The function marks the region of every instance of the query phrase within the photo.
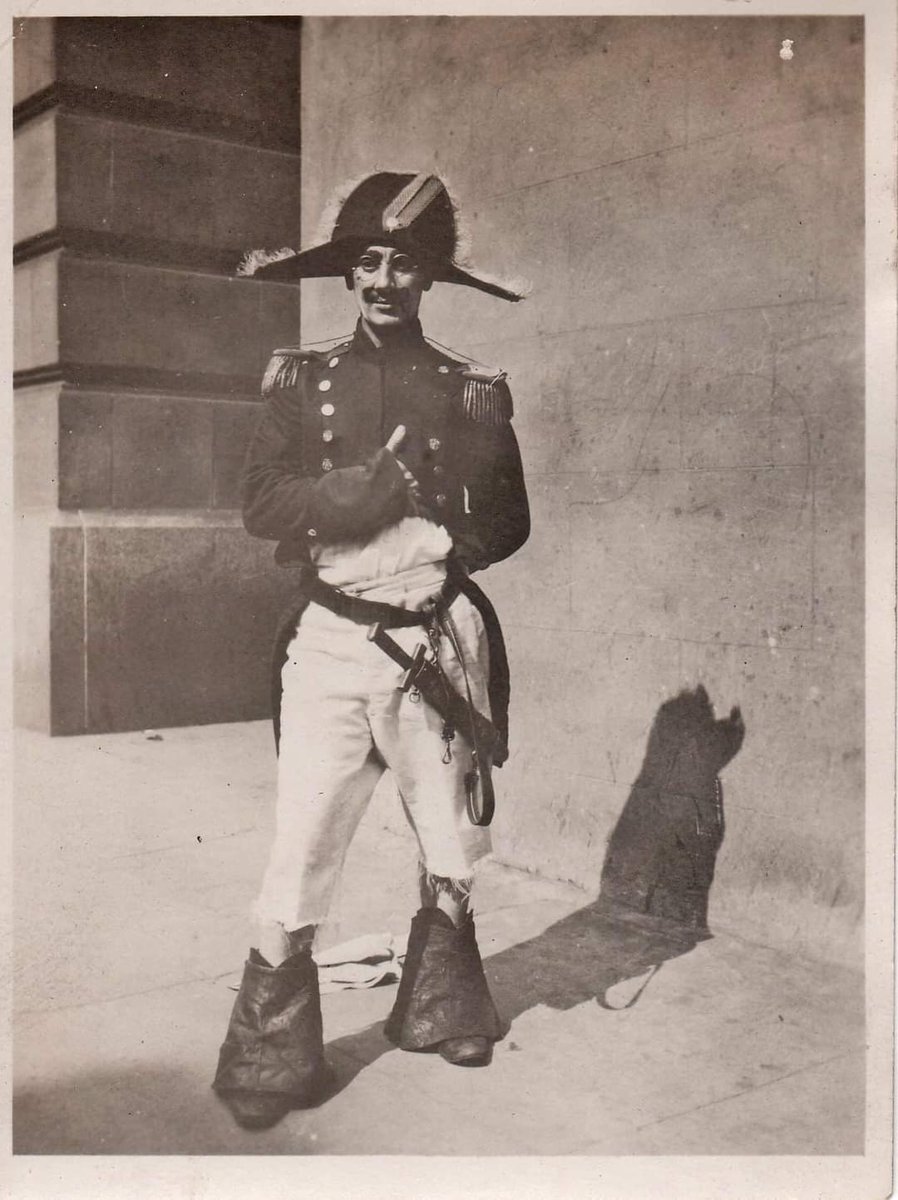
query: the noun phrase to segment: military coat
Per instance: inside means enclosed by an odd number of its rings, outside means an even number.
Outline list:
[[[463,589],[483,614],[490,644],[490,695],[495,723],[504,727],[508,696],[507,664],[498,621],[484,594],[467,576],[509,556],[527,540],[531,523],[519,449],[511,423],[512,401],[504,376],[443,352],[425,340],[418,322],[382,347],[376,347],[359,324],[353,336],[325,349],[297,347],[274,351],[263,381],[265,409],[249,448],[243,476],[243,517],[249,533],[278,542],[275,561],[284,566],[309,565],[314,544],[367,540],[408,513],[408,482],[395,455],[384,447],[395,427],[403,425],[408,433],[396,454],[417,482],[418,504],[452,535],[454,564]],[[282,622],[275,648],[273,682],[276,731],[281,671],[287,646],[305,603],[301,596]]]

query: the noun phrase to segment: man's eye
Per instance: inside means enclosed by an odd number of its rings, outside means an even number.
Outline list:
[[[366,257],[359,260],[357,264],[357,269],[369,273],[374,271],[377,269],[378,263],[374,258]]]
[[[395,271],[407,274],[416,272],[418,269],[418,264],[408,256],[401,255],[395,257],[392,261],[392,266]]]

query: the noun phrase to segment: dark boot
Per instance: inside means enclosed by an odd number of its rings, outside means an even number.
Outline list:
[[[221,1047],[217,1072],[212,1086],[228,1106],[237,1123],[247,1128],[267,1128],[276,1123],[291,1109],[314,1104],[321,1096],[326,1079],[317,968],[308,950],[293,956],[274,969],[253,949],[247,961],[225,1039]]]
[[[490,1060],[493,1042],[502,1036],[501,1025],[489,991],[476,941],[473,918],[468,914],[458,928],[440,908],[421,908],[412,921],[406,956],[395,1004],[385,1026],[385,1035],[402,1049],[419,1051],[436,1050],[456,1065],[481,1066]]]

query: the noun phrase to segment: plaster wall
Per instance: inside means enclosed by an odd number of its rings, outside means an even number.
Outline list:
[[[743,748],[724,773],[727,828],[711,899],[711,922],[798,950],[851,961],[857,952],[863,895],[863,26],[855,18],[306,18],[303,28],[302,154],[304,236],[308,242],[333,187],[376,169],[435,171],[446,178],[462,208],[476,265],[487,273],[530,277],[533,295],[518,306],[450,286],[435,287],[422,311],[426,332],[455,349],[508,371],[531,496],[534,534],[523,551],[482,578],[506,626],[512,669],[512,758],[499,775],[500,814],[493,829],[500,859],[596,889],[606,842],[638,771],[657,707],[682,689],[704,682],[720,716],[740,704],[748,731]],[[303,335],[309,342],[346,332],[353,317],[340,281],[311,281],[304,292]],[[785,37],[794,40],[791,62],[778,55]]]

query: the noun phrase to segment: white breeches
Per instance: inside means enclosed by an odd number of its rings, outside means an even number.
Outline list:
[[[354,831],[384,770],[391,770],[407,817],[419,843],[421,863],[432,874],[454,878],[470,877],[474,864],[491,850],[489,829],[473,826],[466,816],[464,778],[471,765],[470,748],[459,732],[451,744],[451,760],[446,764],[441,719],[426,702],[396,690],[403,670],[366,638],[367,629],[312,603],[303,614],[282,672],[283,688],[275,837],[255,916],[292,930],[324,921]],[[465,595],[459,595],[450,610],[463,652],[473,701],[478,710],[489,717],[487,640],[480,615]],[[465,695],[465,678],[448,638],[440,638],[440,663],[459,694]],[[387,630],[408,653],[428,637],[421,627]]]

